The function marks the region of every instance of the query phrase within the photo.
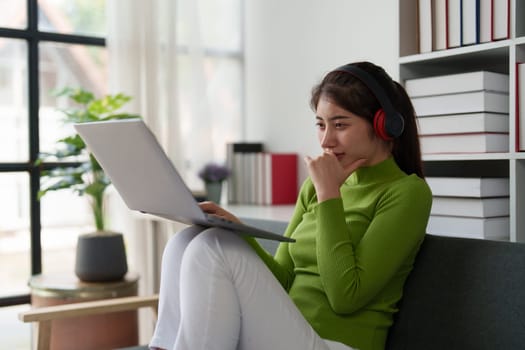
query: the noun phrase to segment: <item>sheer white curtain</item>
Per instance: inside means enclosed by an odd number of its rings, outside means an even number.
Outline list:
[[[242,0],[107,0],[108,27],[107,46],[109,54],[109,70],[110,92],[124,92],[133,98],[127,109],[142,116],[161,142],[164,148],[193,191],[203,189],[203,183],[197,176],[198,170],[207,162],[225,162],[226,143],[238,141],[242,138],[242,110],[243,50],[241,29],[242,25]],[[160,254],[168,237],[179,228],[160,220],[147,220],[131,213],[114,192],[110,201],[110,227],[125,233],[130,269],[140,273],[140,294],[150,294],[157,291]]]
[[[107,0],[108,26],[107,46],[109,54],[109,84],[111,93],[123,92],[133,98],[127,109],[131,112],[140,114],[155,134],[175,165],[184,175],[185,163],[189,152],[198,159],[211,152],[212,145],[208,143],[188,144],[182,137],[188,136],[179,113],[178,92],[178,62],[176,36],[176,21],[177,1],[171,0]],[[140,274],[139,293],[146,295],[158,292],[160,261],[162,250],[169,236],[178,229],[180,225],[145,218],[139,214],[130,212],[115,192],[110,195],[109,215],[112,228],[125,234],[127,246],[129,269]],[[201,54],[199,50],[191,50],[192,62],[191,80],[192,86],[191,96],[203,96],[197,91],[204,91],[205,84]],[[206,118],[206,98],[192,101],[186,106],[196,118]],[[147,321],[141,321],[141,342],[147,342],[151,333],[152,322],[148,322],[146,313],[140,316]],[[198,26],[198,11],[191,11],[193,15],[192,22]],[[194,32],[191,40],[199,46],[198,31]],[[195,125],[202,125],[197,119]]]

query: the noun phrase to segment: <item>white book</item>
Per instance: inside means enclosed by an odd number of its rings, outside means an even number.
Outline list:
[[[509,178],[492,178],[472,177],[468,178],[448,177],[426,177],[426,180],[434,196],[442,196],[465,197],[477,198],[500,197],[504,197],[509,196]]]
[[[482,112],[489,112],[507,114],[509,113],[509,98],[508,94],[484,91],[479,91],[475,92],[471,92],[443,95],[429,96],[412,98],[412,102],[418,117],[437,115],[443,115],[467,113]]]
[[[510,0],[493,0],[492,35],[492,40],[498,40],[505,39],[509,38],[509,12]],[[524,18],[516,18],[517,21],[521,21]]]
[[[244,181],[245,177],[244,168],[244,162],[245,162],[243,153],[233,153],[233,192],[234,196],[232,199],[232,203],[239,203],[237,204],[243,203],[243,199],[242,194],[244,190]]]
[[[518,118],[517,138],[518,147],[519,151],[525,151],[525,63],[519,63],[517,67],[518,90],[516,98],[519,108],[518,114],[520,114],[515,118]]]
[[[257,169],[257,153],[246,153],[247,163],[246,173],[246,177],[245,181],[247,188],[247,195],[246,204],[256,204],[256,189],[257,191],[256,177],[255,173]]]
[[[492,0],[479,0],[480,23],[479,38],[481,43],[488,42],[492,41]]]
[[[227,203],[235,203],[235,195],[236,197],[235,186],[236,178],[234,161],[233,143],[227,143],[226,148],[226,165],[230,171],[230,175],[226,182],[227,186]]]
[[[420,53],[432,52],[432,11],[431,0],[418,0],[418,15],[419,37],[419,49]]]
[[[427,227],[427,232],[431,234],[449,236],[471,238],[487,239],[508,240],[510,233],[510,221],[508,216],[488,218],[480,218],[449,216],[442,216],[430,215]]]
[[[409,97],[419,97],[450,94],[485,90],[486,91],[509,93],[509,75],[486,71],[477,71],[473,72],[428,77],[405,80],[405,88]]]
[[[434,215],[460,216],[471,217],[477,217],[481,218],[486,217],[509,216],[509,197],[479,198],[456,197],[434,196],[432,202],[431,214]]]
[[[432,50],[443,50],[447,48],[446,38],[447,34],[447,24],[446,26],[447,18],[447,9],[446,0],[432,0]]]
[[[479,13],[478,0],[462,0],[462,39],[461,46],[476,44],[479,42]]]
[[[448,115],[423,117],[417,119],[420,135],[456,134],[461,133],[483,133],[487,132],[508,133],[509,129],[509,116],[505,114],[485,113],[481,112],[479,113],[458,114]]]
[[[461,46],[461,0],[448,0],[448,6],[447,13],[448,17],[447,38],[447,48],[452,48]]]
[[[509,138],[508,134],[499,133],[475,133],[471,134],[452,134],[430,135],[424,135],[420,136],[421,153],[426,154],[439,154],[462,153],[480,153],[503,152],[508,152],[509,148]]]
[[[260,153],[256,153],[256,169],[255,173],[256,193],[256,198],[255,202],[259,205],[264,205],[264,195],[265,187],[264,189],[265,181],[265,167],[264,154],[266,154],[262,152],[258,152]]]
[[[265,191],[263,194],[263,201],[264,205],[271,205],[272,203],[272,190],[271,192],[272,186],[272,160],[270,155],[266,153],[265,152],[263,163],[264,161],[264,166],[265,172],[263,177],[264,179],[264,187]]]

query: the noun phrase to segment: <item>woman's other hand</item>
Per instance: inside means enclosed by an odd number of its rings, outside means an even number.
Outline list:
[[[210,214],[223,219],[238,223],[241,223],[240,219],[231,213],[227,211],[215,203],[210,201],[199,202],[200,209],[201,208],[205,213]]]

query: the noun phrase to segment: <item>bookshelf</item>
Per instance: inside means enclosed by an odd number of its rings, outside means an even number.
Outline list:
[[[419,45],[418,0],[399,0],[399,57],[398,61],[400,82],[412,79],[485,70],[509,75],[509,151],[501,153],[449,154],[435,154],[423,156],[427,176],[453,176],[462,177],[469,173],[479,176],[509,177],[509,241],[525,241],[525,182],[525,151],[516,151],[517,124],[516,101],[516,62],[525,62],[525,1],[509,0],[510,14],[509,18],[510,30],[508,39],[427,52],[419,53]]]

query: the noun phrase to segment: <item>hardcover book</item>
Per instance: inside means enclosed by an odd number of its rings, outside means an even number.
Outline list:
[[[508,94],[484,91],[478,91],[476,92],[469,92],[444,95],[440,95],[412,98],[412,101],[417,115],[420,117],[436,115],[443,115],[467,113],[489,112],[507,114],[509,113],[509,98]]]
[[[451,115],[431,116],[417,119],[420,135],[458,134],[465,133],[508,133],[509,129],[509,117],[505,114],[486,113],[481,112],[479,113],[455,114]]]
[[[430,215],[427,227],[427,232],[432,234],[459,237],[485,239],[508,239],[510,228],[510,221],[508,216],[501,217],[483,218],[448,216],[444,216]]]
[[[446,7],[447,5],[447,48],[452,48],[461,46],[461,0],[447,0]]]
[[[418,10],[419,42],[419,52],[421,53],[432,52],[432,7],[431,0],[418,0]]]
[[[468,178],[450,177],[426,177],[426,180],[434,196],[472,197],[473,198],[502,197],[509,196],[509,178],[496,178],[472,177]]]
[[[485,217],[509,216],[509,197],[477,198],[457,197],[433,196],[431,215],[459,216],[484,218]]]
[[[499,92],[509,94],[509,75],[487,71],[477,71],[473,72],[444,75],[422,78],[410,79],[405,82],[405,88],[409,96],[413,98],[427,96],[451,94],[478,91],[486,91]]]
[[[509,136],[505,133],[467,133],[463,134],[451,134],[429,135],[420,135],[421,148],[422,154],[458,153],[478,153],[501,152],[508,152],[509,148]]]

